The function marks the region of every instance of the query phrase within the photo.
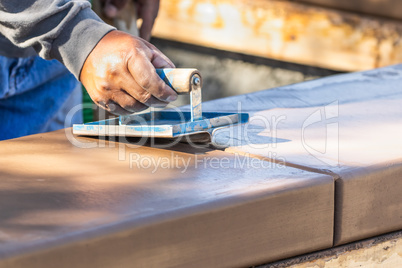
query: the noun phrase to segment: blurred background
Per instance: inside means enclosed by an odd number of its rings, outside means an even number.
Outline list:
[[[203,76],[203,101],[257,91],[304,81],[338,73],[365,70],[402,62],[402,1],[398,0],[232,0],[161,0],[159,14],[154,27],[151,42],[163,52],[179,67],[198,68]],[[139,22],[132,15],[132,10],[127,9],[126,15],[121,17],[120,21],[114,23],[124,27],[126,31],[134,31],[132,26]],[[188,103],[188,96],[184,96],[174,103],[177,106]]]

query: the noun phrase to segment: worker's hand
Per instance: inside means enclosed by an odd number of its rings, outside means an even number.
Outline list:
[[[102,0],[100,1],[102,6],[103,12],[107,18],[115,18],[120,12],[120,11],[124,9],[124,8],[127,4],[129,0]]]
[[[86,89],[94,102],[105,109],[117,115],[124,115],[143,110],[150,106],[159,107],[164,107],[170,102],[176,100],[177,96],[176,92],[163,82],[156,73],[155,68],[174,68],[174,64],[163,54],[151,44],[141,38],[135,37],[120,31],[115,30],[104,36],[89,55],[84,64],[80,75],[80,79]]]
[[[156,18],[158,13],[159,7],[159,0],[134,0],[135,6],[136,4],[137,18],[142,19],[142,24],[139,30],[140,37],[148,41],[150,40],[151,36],[151,32]],[[127,4],[129,0],[101,0],[103,8],[103,12],[107,18],[114,18],[124,9]]]
[[[142,24],[139,30],[140,37],[141,37],[146,40],[149,41],[151,37],[151,32],[156,18],[158,14],[159,6],[159,0],[136,0],[137,17],[142,19]]]

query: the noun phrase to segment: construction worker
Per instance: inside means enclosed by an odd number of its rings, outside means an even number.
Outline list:
[[[165,68],[174,67],[173,63],[155,47],[140,37],[135,37],[120,31],[102,21],[91,9],[90,3],[85,0],[0,0],[0,140],[64,128],[64,118],[70,109],[81,102],[81,87],[78,80],[82,82],[94,102],[112,113],[124,115],[145,109],[150,106],[162,107],[177,98],[177,94],[161,80],[155,72],[155,68]],[[140,14],[144,21],[140,34],[148,40],[150,37],[150,32],[159,7],[159,0],[144,0],[138,2]],[[105,15],[113,16],[123,8],[127,0],[103,0]],[[81,123],[82,117],[78,112],[71,123]]]

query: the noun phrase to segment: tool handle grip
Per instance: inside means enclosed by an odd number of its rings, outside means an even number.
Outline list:
[[[157,73],[164,82],[172,88],[179,94],[189,94],[191,90],[194,83],[199,83],[200,87],[202,82],[200,73],[197,69],[187,68],[165,68],[163,69],[156,69]],[[197,77],[199,80],[195,80]]]

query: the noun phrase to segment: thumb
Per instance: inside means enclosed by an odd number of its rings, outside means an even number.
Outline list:
[[[143,19],[141,27],[139,33],[140,37],[148,41],[149,41],[151,37],[151,33],[154,23],[154,19],[148,14],[144,14],[142,19]]]
[[[159,0],[149,0],[147,1],[143,1],[141,5],[140,4],[138,8],[139,14],[139,18],[142,18],[142,24],[139,32],[141,37],[146,40],[149,41],[151,37],[151,32],[156,18],[158,13],[159,7]]]
[[[175,68],[175,66],[171,60],[158,49],[153,45],[146,41],[144,41],[145,45],[149,48],[152,54],[150,59],[152,64],[155,68]]]

